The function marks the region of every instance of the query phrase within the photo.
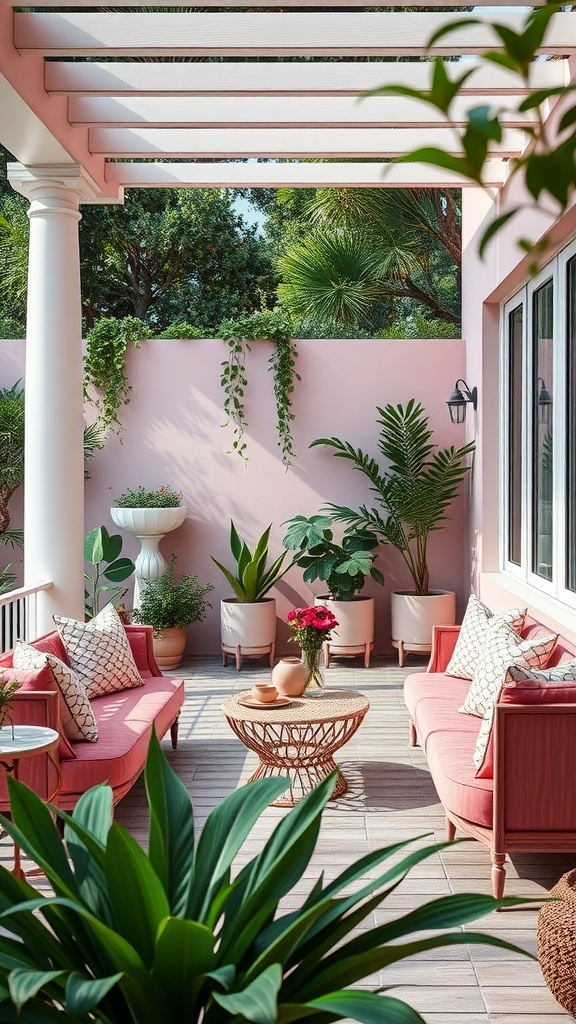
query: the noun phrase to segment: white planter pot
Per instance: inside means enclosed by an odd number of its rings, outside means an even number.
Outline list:
[[[315,605],[325,605],[332,612],[339,624],[337,628],[333,630],[330,640],[324,645],[324,658],[326,667],[329,667],[331,654],[340,655],[352,655],[363,656],[365,667],[369,667],[370,655],[374,645],[374,601],[373,597],[357,596],[350,601],[338,601],[333,599],[328,595],[320,595],[314,598]]]
[[[431,650],[432,629],[434,625],[453,625],[455,621],[456,606],[455,601],[455,593],[451,591],[430,591],[428,595],[417,595],[411,590],[391,593],[391,622],[392,644],[399,651],[399,663],[403,666],[406,652],[427,653]]]
[[[109,512],[114,523],[121,528],[136,535],[142,544],[135,563],[134,597],[133,601],[134,607],[138,606],[141,580],[152,580],[160,578],[166,568],[167,564],[159,549],[159,544],[164,535],[180,526],[186,517],[188,507],[184,506],[162,508],[120,508],[113,506]]]
[[[273,665],[276,633],[276,601],[272,598],[265,598],[255,603],[243,603],[234,598],[221,600],[221,646],[224,666],[226,665],[230,654],[235,656],[237,670],[240,669],[243,656],[260,656],[268,654],[271,667]]]

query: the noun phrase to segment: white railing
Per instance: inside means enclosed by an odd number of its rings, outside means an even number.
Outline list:
[[[11,649],[18,638],[29,641],[37,638],[37,594],[52,587],[52,581],[41,581],[35,584],[17,589],[0,596],[0,654]]]

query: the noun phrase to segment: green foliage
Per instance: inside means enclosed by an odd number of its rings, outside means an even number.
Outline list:
[[[459,893],[435,899],[412,912],[374,927],[367,922],[410,869],[446,847],[446,842],[412,850],[407,840],[376,850],[352,864],[327,884],[322,874],[300,903],[290,896],[308,870],[320,828],[322,812],[334,789],[335,777],[329,777],[279,820],[263,848],[238,869],[236,859],[268,804],[282,794],[288,779],[266,778],[234,791],[210,814],[197,840],[190,795],[167,763],[153,730],[144,774],[151,822],[147,853],[113,818],[112,791],[106,784],[84,793],[72,814],[56,809],[65,826],[63,839],[48,809],[34,792],[9,776],[11,816],[1,818],[3,827],[47,876],[52,894],[45,896],[0,865],[0,898],[4,912],[0,943],[0,1017],[5,1024],[74,1020],[81,1024],[198,1024],[229,1024],[243,1020],[256,1024],[286,1024],[306,1018],[323,1024],[348,1017],[369,1024],[384,1020],[398,1024],[423,1024],[422,1018],[398,997],[353,987],[369,975],[416,954],[448,946],[478,943],[521,952],[506,941],[459,927],[502,906],[513,906],[523,901]],[[281,901],[289,897],[289,911],[281,909]]]
[[[321,188],[316,190],[305,190],[307,198],[296,206],[297,230],[288,221],[282,224],[280,239],[284,242],[283,250],[276,241],[276,263],[283,279],[278,291],[291,314],[301,318],[302,328],[299,336],[339,337],[366,332],[366,336],[379,335],[382,329],[401,316],[419,313],[459,324],[461,243],[460,230],[460,197],[454,189],[345,189]],[[269,217],[270,231],[277,230],[275,218]]]
[[[448,321],[419,314],[411,316],[400,318],[389,327],[379,332],[377,336],[383,339],[427,339],[460,338],[460,332],[459,325]]]
[[[8,593],[12,590],[17,579],[17,575],[11,571],[13,567],[19,560],[10,563],[0,570],[0,596]]]
[[[121,536],[116,534],[110,536],[105,526],[100,526],[89,531],[85,537],[84,550],[84,561],[90,564],[92,571],[84,573],[84,579],[88,585],[85,590],[85,614],[90,618],[97,614],[100,609],[100,595],[105,592],[107,596],[106,603],[115,599],[119,599],[126,593],[126,589],[116,586],[130,577],[135,572],[135,565],[128,557],[120,558],[123,542]]]
[[[11,497],[24,480],[24,390],[19,380],[10,388],[0,389],[0,533],[9,530],[11,519],[8,503]]]
[[[201,584],[195,575],[183,574],[177,584],[174,579],[176,556],[172,555],[169,565],[157,580],[142,580],[138,607],[133,610],[132,617],[134,621],[153,626],[155,636],[163,629],[185,627],[194,622],[203,620],[210,605],[205,595],[214,589],[211,584]]]
[[[183,494],[172,490],[169,485],[164,485],[154,490],[149,490],[140,485],[135,489],[128,489],[113,501],[114,506],[121,508],[154,508],[181,507]]]
[[[229,570],[212,556],[214,562],[222,572],[230,584],[238,600],[242,603],[252,603],[262,600],[269,591],[289,569],[292,565],[284,566],[286,550],[267,568],[269,539],[271,524],[264,532],[251,552],[245,541],[240,538],[233,522],[231,520],[230,539],[230,549],[236,564],[234,573]]]
[[[199,339],[205,336],[205,332],[199,328],[182,321],[178,321],[172,323],[158,335],[159,338],[168,339]]]
[[[0,728],[8,723],[12,725],[11,713],[13,709],[11,701],[14,695],[21,685],[20,681],[16,679],[6,680],[5,675],[5,669],[0,668]]]
[[[321,445],[334,449],[335,456],[349,460],[367,479],[384,513],[375,508],[362,507],[357,511],[347,507],[329,504],[327,510],[334,520],[346,523],[348,530],[369,530],[399,550],[412,577],[416,594],[428,594],[429,574],[427,562],[427,544],[430,531],[442,529],[447,518],[446,512],[470,467],[464,463],[467,456],[475,450],[475,443],[471,442],[458,449],[453,446],[441,450],[431,441],[432,433],[423,407],[412,398],[406,406],[389,404],[382,408],[378,407],[380,431],[378,447],[389,464],[389,470],[382,471],[374,458],[335,437],[316,439],[310,447]]]
[[[120,433],[121,428],[118,411],[121,406],[129,403],[131,387],[128,383],[125,368],[125,356],[128,344],[132,342],[138,348],[140,340],[150,336],[150,329],[139,318],[128,316],[121,320],[102,316],[87,333],[87,343],[84,364],[84,398],[93,403],[99,413],[99,425],[101,430],[111,427],[115,432]]]
[[[244,407],[244,398],[247,381],[245,364],[246,352],[250,350],[250,340],[268,340],[274,342],[275,348],[269,362],[273,375],[277,417],[278,443],[281,449],[283,463],[288,469],[294,457],[291,423],[294,418],[291,406],[295,382],[301,379],[295,368],[297,350],[292,341],[292,323],[279,309],[264,311],[223,322],[216,335],[228,344],[228,358],[222,363],[221,384],[225,394],[224,408],[229,422],[233,424],[233,436],[232,451],[237,453],[246,461],[246,444],[244,436],[247,425]]]
[[[318,580],[326,582],[332,597],[339,601],[350,601],[364,586],[368,575],[380,585],[385,581],[382,574],[373,564],[376,557],[374,550],[379,544],[378,536],[366,529],[349,528],[345,533],[340,544],[335,541],[332,529],[333,521],[329,516],[315,515],[309,518],[297,516],[285,522],[288,529],[283,541],[285,547],[296,552],[293,563],[304,569],[303,578],[307,584]]]
[[[576,105],[564,105],[559,123],[551,131],[546,124],[550,102],[560,98],[566,100],[575,89],[574,84],[530,91],[529,80],[531,65],[537,59],[551,19],[563,6],[548,2],[527,14],[523,25],[518,32],[504,24],[492,21],[491,26],[499,41],[499,50],[489,50],[479,55],[474,68],[454,77],[447,74],[455,65],[447,65],[440,56],[433,60],[431,83],[428,90],[411,89],[404,86],[385,86],[367,94],[393,95],[413,98],[430,105],[449,123],[453,123],[453,105],[477,72],[496,65],[505,68],[517,79],[522,93],[529,92],[515,104],[503,106],[479,105],[468,110],[462,130],[452,130],[456,151],[451,143],[450,153],[437,147],[421,147],[400,158],[400,162],[420,162],[454,171],[470,181],[485,187],[485,173],[492,143],[501,142],[506,118],[517,121],[522,114],[529,112],[536,117],[522,126],[525,144],[520,157],[509,161],[510,169],[508,178],[519,177],[531,199],[507,210],[492,221],[481,237],[479,251],[483,254],[489,241],[513,218],[528,208],[541,208],[543,200],[551,200],[557,216],[570,206],[576,185]],[[439,30],[428,42],[428,50],[439,39],[457,30],[475,24],[474,19],[463,22],[455,21]],[[537,258],[547,249],[547,241],[536,243],[521,237],[517,243],[523,252],[530,252]]]

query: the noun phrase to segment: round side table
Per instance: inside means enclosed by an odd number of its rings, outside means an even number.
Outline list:
[[[51,756],[51,752],[57,747],[60,741],[60,736],[57,731],[46,727],[27,725],[14,725],[0,727],[0,764],[7,773],[12,773],[15,779],[19,779],[19,764],[22,759],[47,753],[57,769],[57,786],[52,795],[48,798],[48,802],[52,802],[59,792],[61,783],[59,768]],[[25,874],[21,866],[21,853],[19,845],[14,842],[14,863],[13,872],[16,876],[24,878]]]
[[[337,782],[331,800],[340,797],[348,788],[346,779],[333,757],[334,753],[344,745],[358,729],[369,707],[369,699],[355,691],[339,690],[326,690],[321,698],[294,698],[288,706],[264,705],[258,708],[243,706],[238,700],[249,695],[249,691],[228,696],[222,707],[225,717],[235,733],[248,748],[256,752],[259,758],[259,765],[248,781],[266,777],[288,775],[291,782],[285,794],[272,803],[276,806],[292,806],[332,771],[338,771]]]

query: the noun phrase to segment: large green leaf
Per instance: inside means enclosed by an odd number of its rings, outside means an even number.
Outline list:
[[[53,885],[68,896],[77,892],[77,885],[69,864],[63,843],[52,817],[45,803],[32,790],[8,775],[8,784],[12,821],[0,814],[0,822],[11,837],[31,859],[47,873]]]
[[[194,816],[190,796],[185,786],[170,767],[161,750],[159,742],[154,731],[151,737],[145,771],[145,782],[150,812],[149,861],[161,881],[167,896],[171,914],[176,916],[185,914],[188,904],[194,876]]]
[[[264,809],[284,792],[289,781],[285,778],[271,778],[261,780],[233,792],[210,814],[203,828],[197,847],[194,890],[191,894],[187,915],[201,921],[209,914],[212,902],[233,860]]]
[[[84,977],[78,973],[72,973],[68,978],[65,991],[66,1007],[68,1014],[71,1018],[81,1017],[93,1010],[116,984],[120,981],[123,976],[120,972],[109,977],[94,979]]]
[[[196,1019],[195,1006],[199,991],[206,975],[214,969],[215,965],[214,943],[215,939],[211,930],[194,921],[177,918],[168,918],[161,927],[157,939],[152,974],[158,985],[163,991],[171,1011],[171,1020],[176,1024],[181,1024],[184,1007],[190,1020]],[[166,1019],[162,1024],[169,1024]]]
[[[13,1002],[19,1010],[42,989],[48,987],[49,983],[61,977],[65,972],[58,970],[45,971],[29,970],[23,968],[12,970],[8,978],[9,991]]]
[[[252,982],[241,991],[227,994],[214,993],[214,1000],[232,1015],[239,1015],[256,1024],[276,1024],[277,1018],[277,996],[280,988],[282,977],[282,970],[280,964],[273,964],[267,968]]]
[[[105,846],[113,818],[113,800],[112,791],[109,786],[103,785],[94,787],[81,796],[74,810],[73,816],[60,811],[59,815],[65,822],[64,836],[68,853],[73,864],[80,895],[93,912],[99,915],[110,925],[111,921],[105,875]]]
[[[129,578],[133,573],[135,567],[133,562],[128,558],[119,558],[110,563],[104,570],[103,574],[105,578],[113,582],[122,582]]]
[[[347,990],[345,991],[336,991],[305,1004],[310,1008],[323,1011],[330,1014],[335,1014],[339,1018],[348,1017],[358,1021],[362,1024],[425,1024],[423,1018],[412,1008],[401,1000],[384,995],[361,991]]]
[[[147,967],[152,964],[157,933],[162,921],[170,915],[169,902],[161,882],[139,844],[119,825],[113,824],[109,833],[106,854],[106,876],[113,919],[116,929],[138,952]]]

